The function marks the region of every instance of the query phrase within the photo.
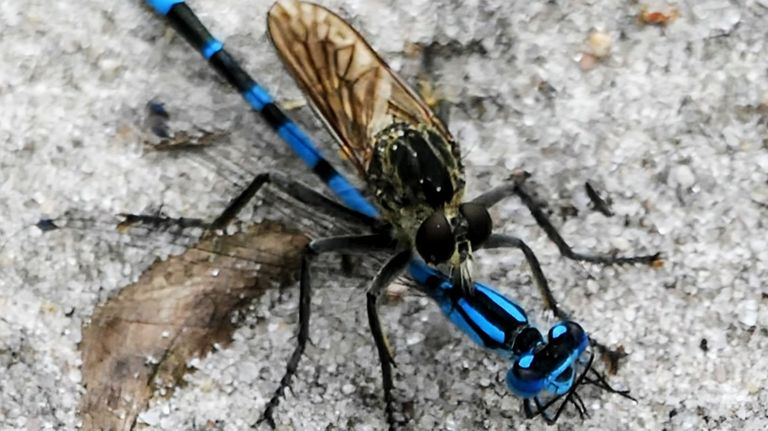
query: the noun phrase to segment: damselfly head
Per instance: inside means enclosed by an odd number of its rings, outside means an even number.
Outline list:
[[[522,398],[532,398],[544,395],[549,396],[559,396],[568,392],[573,385],[576,374],[574,368],[578,361],[589,345],[589,340],[584,330],[577,323],[568,321],[559,323],[551,328],[548,334],[547,341],[535,349],[520,356],[509,371],[507,375],[507,384],[512,391]]]
[[[492,221],[485,207],[474,203],[462,203],[454,214],[448,215],[444,209],[439,209],[422,222],[416,233],[415,242],[416,249],[424,260],[429,264],[438,265],[445,263],[450,263],[450,271],[455,284],[461,287],[465,286],[468,290],[472,284],[471,275],[471,267],[472,251],[480,248],[490,235],[492,230]]]
[[[581,326],[571,320],[554,325],[548,333],[548,341],[534,351],[519,357],[507,374],[507,382],[509,389],[524,399],[524,408],[528,418],[540,415],[549,423],[553,423],[557,420],[567,404],[573,404],[581,417],[587,416],[587,409],[577,391],[580,386],[588,384],[633,400],[628,391],[616,390],[610,386],[603,375],[592,368],[594,355],[589,348],[590,340]],[[554,415],[550,414],[549,409],[555,409]]]

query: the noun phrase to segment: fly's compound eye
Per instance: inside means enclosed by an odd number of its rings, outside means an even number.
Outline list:
[[[452,229],[446,217],[442,211],[436,211],[429,217],[423,221],[416,234],[415,242],[417,251],[427,263],[441,263],[446,261],[453,255],[455,247],[455,242]]]
[[[465,203],[460,205],[459,210],[466,221],[468,226],[467,236],[471,243],[473,250],[477,250],[489,237],[492,231],[492,221],[488,212],[484,206],[474,203]]]

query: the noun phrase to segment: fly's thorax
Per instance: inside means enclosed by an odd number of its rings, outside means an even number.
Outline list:
[[[397,227],[411,241],[416,230],[423,221],[438,209],[445,209],[446,213],[454,213],[462,199],[464,186],[463,169],[459,155],[458,146],[454,141],[448,141],[440,134],[425,125],[414,125],[398,122],[390,125],[377,134],[375,138],[375,148],[367,170],[369,187],[386,220]]]

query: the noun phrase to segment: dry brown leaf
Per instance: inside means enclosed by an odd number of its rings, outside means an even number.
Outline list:
[[[261,223],[235,235],[205,239],[183,254],[154,264],[134,283],[124,288],[94,312],[90,325],[84,328],[81,342],[83,381],[86,391],[82,398],[80,407],[84,430],[131,430],[137,418],[157,389],[166,388],[169,395],[187,371],[187,363],[191,358],[208,354],[214,344],[228,345],[234,328],[230,315],[270,288],[289,282],[298,271],[300,253],[308,240],[304,235],[275,223]]]

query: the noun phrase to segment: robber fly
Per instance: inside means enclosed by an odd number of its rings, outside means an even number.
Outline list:
[[[463,201],[465,181],[459,146],[440,119],[434,114],[421,97],[399,78],[356,30],[334,13],[317,4],[289,1],[276,3],[269,13],[268,30],[278,54],[336,140],[344,157],[349,160],[365,183],[370,196],[381,212],[381,218],[392,226],[394,236],[402,247],[413,247],[426,262],[433,265],[447,264],[454,284],[466,290],[472,288],[471,271],[472,251],[478,249],[491,234],[492,222],[485,206]]]

